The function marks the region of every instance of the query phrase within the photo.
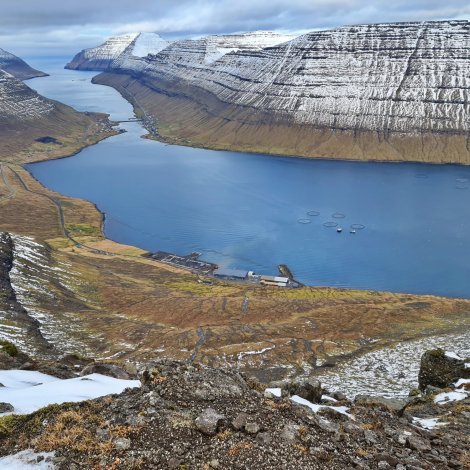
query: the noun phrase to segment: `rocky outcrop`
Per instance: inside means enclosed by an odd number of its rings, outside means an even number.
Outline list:
[[[101,45],[94,48],[86,49],[77,54],[64,68],[79,70],[91,70],[100,71],[108,69],[112,62],[119,58],[122,54],[129,62],[135,57],[144,57],[150,54],[155,54],[165,48],[169,43],[157,34],[153,33],[131,33],[119,36],[112,37]]]
[[[39,321],[30,316],[25,308],[19,303],[9,275],[13,267],[14,259],[14,243],[10,234],[3,232],[0,236],[0,319],[11,324],[21,323],[25,330],[24,334],[32,344],[43,350],[49,349],[50,345],[44,338],[40,330],[40,325]],[[0,348],[0,353],[14,358],[18,353],[11,353],[12,349],[4,346]],[[0,365],[6,362],[15,365],[16,361],[0,356]],[[3,335],[0,330],[0,339],[3,339]]]
[[[98,78],[100,82],[115,86],[162,122],[161,128],[173,126],[163,137],[197,145],[295,155],[342,158],[470,163],[469,125],[470,101],[467,79],[470,68],[470,23],[466,21],[438,21],[432,22],[362,25],[309,33],[285,43],[259,50],[234,50],[211,59],[211,54],[204,54],[206,44],[199,41],[178,41],[155,55],[148,56],[129,66],[117,63],[110,68],[113,73],[121,73],[138,80],[138,85],[109,76]],[[157,109],[169,106],[173,108],[160,113]]]
[[[47,76],[47,74],[35,69],[30,66],[24,61],[18,57],[0,48],[0,69],[8,73],[21,80],[31,79],[30,78]]]
[[[470,378],[470,368],[467,368],[464,360],[453,353],[446,352],[442,349],[428,350],[422,355],[418,380],[420,390],[424,391],[427,387],[444,388],[452,386],[459,378]]]
[[[411,470],[420,468],[429,470],[460,469],[468,467],[468,397],[456,407],[451,404],[439,405],[425,399],[407,408],[403,416],[379,403],[349,403],[332,412],[333,407],[309,406],[308,402],[299,404],[286,397],[265,398],[263,394],[252,388],[237,371],[169,361],[161,361],[147,366],[142,375],[142,387],[127,390],[121,394],[78,404],[66,404],[47,408],[0,428],[0,456],[14,453],[32,446],[37,450],[55,452],[54,463],[57,469],[69,469],[72,463],[79,467],[160,468],[181,469],[185,468],[334,469],[350,468]]]

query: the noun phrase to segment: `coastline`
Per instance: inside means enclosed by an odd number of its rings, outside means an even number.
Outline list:
[[[293,158],[390,163],[410,163],[470,165],[470,149],[467,136],[463,134],[427,134],[417,135],[392,133],[386,136],[378,132],[357,130],[323,129],[274,120],[270,115],[253,114],[252,110],[233,108],[194,88],[194,97],[190,96],[185,87],[172,86],[166,83],[142,82],[137,78],[124,74],[104,72],[93,77],[92,83],[109,86],[116,90],[134,107],[134,111],[144,117],[144,126],[149,133],[144,137],[165,143],[211,150],[221,150]],[[141,105],[142,100],[148,104],[145,108]]]

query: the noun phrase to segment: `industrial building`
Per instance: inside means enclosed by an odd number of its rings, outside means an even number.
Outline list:
[[[266,285],[282,287],[287,287],[289,280],[287,277],[261,275],[260,278],[260,283]]]
[[[213,273],[214,276],[218,278],[230,280],[246,280],[248,277],[248,271],[240,270],[236,269],[222,268],[217,268]]]

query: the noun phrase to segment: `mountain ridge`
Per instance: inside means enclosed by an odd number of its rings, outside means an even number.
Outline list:
[[[210,63],[204,63],[193,53],[193,60],[187,60],[190,52],[202,52],[199,40],[174,43],[157,54],[138,59],[130,64],[123,61],[113,63],[105,75],[97,77],[95,81],[117,87],[129,99],[159,121],[160,136],[170,141],[198,146],[311,157],[405,161],[423,161],[439,163],[470,163],[470,104],[468,74],[470,70],[470,23],[466,21],[432,21],[350,26],[305,34],[290,41],[255,51],[240,50],[230,51]]]

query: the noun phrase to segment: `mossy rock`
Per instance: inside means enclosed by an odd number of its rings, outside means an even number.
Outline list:
[[[454,382],[460,378],[466,377],[465,365],[464,361],[447,355],[443,349],[433,349],[425,352],[422,357],[419,374],[419,388],[422,392],[429,386],[440,388],[446,388],[452,386]]]
[[[13,344],[9,342],[4,340],[0,340],[0,351],[7,353],[9,356],[13,357],[17,356],[19,352],[17,347]]]

